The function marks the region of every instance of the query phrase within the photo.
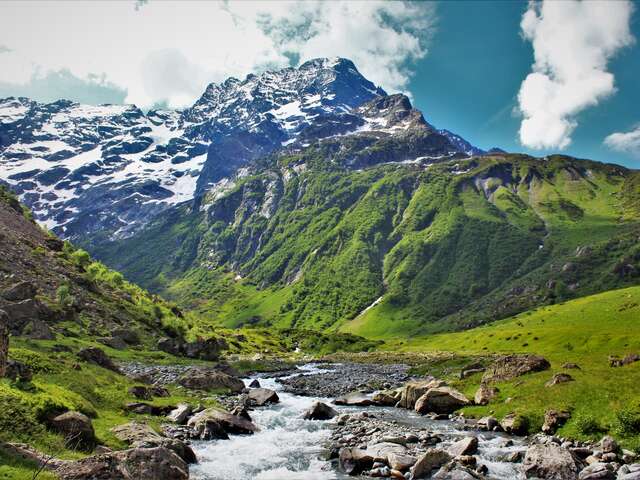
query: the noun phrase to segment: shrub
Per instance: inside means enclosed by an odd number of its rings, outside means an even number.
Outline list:
[[[69,286],[63,283],[56,291],[56,297],[58,304],[64,307],[69,307],[73,305],[75,298],[71,294]]]
[[[575,426],[579,433],[587,436],[591,436],[599,434],[604,432],[605,430],[600,424],[596,418],[592,415],[587,413],[582,413],[574,416],[574,422]]]
[[[71,254],[71,258],[74,263],[82,268],[86,268],[91,262],[91,258],[89,254],[85,251],[81,249],[78,249]]]
[[[622,436],[632,436],[640,433],[640,411],[631,408],[627,408],[617,412],[616,417],[615,432]]]

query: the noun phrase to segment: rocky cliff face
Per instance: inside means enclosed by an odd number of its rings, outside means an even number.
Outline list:
[[[429,126],[405,97],[388,96],[359,73],[353,63],[345,59],[315,59],[295,68],[249,76],[243,80],[231,78],[220,84],[211,84],[193,106],[181,111],[142,111],[133,105],[86,106],[65,101],[43,104],[24,98],[0,99],[0,179],[8,184],[33,211],[36,218],[61,236],[90,245],[107,239],[127,237],[138,230],[157,214],[172,206],[201,196],[264,156],[283,149],[297,150],[325,138],[377,131],[378,135],[395,136],[401,132],[419,130],[423,136],[410,154],[449,155],[469,155],[469,147],[451,139]],[[396,161],[392,157],[379,160]]]

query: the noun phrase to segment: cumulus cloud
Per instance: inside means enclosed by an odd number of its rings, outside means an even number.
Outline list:
[[[588,1],[576,0],[554,1],[546,0],[541,3],[532,1],[521,19],[521,29],[523,37],[532,43],[535,61],[530,74],[523,81],[518,95],[519,109],[523,117],[519,133],[521,144],[531,148],[566,148],[571,142],[571,136],[577,125],[576,115],[585,109],[595,105],[615,92],[614,75],[607,70],[607,63],[614,54],[634,41],[629,25],[633,7],[630,0],[608,1]]]
[[[627,132],[619,132],[613,133],[606,137],[604,141],[605,145],[613,150],[631,155],[639,159],[640,159],[640,123],[631,130]]]
[[[12,50],[0,55],[0,85],[26,88],[34,79],[65,72],[76,79],[104,78],[104,83],[127,91],[126,101],[145,107],[157,104],[179,107],[190,104],[200,95],[209,82],[221,82],[229,76],[243,77],[249,73],[295,65],[311,58],[337,56],[351,58],[365,76],[389,91],[403,91],[411,79],[411,63],[427,54],[427,45],[433,31],[435,13],[433,3],[375,2],[326,2],[310,0],[306,1],[182,2],[86,2],[64,1],[0,2],[0,44],[12,45]]]

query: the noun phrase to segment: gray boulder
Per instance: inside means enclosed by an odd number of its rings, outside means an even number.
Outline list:
[[[250,390],[248,394],[248,399],[251,404],[258,406],[264,406],[264,405],[277,403],[279,402],[279,398],[276,392],[270,389],[262,388],[256,388]]]
[[[333,401],[334,405],[351,406],[369,406],[374,405],[373,400],[367,395],[363,393],[359,392],[353,392],[338,398]]]
[[[191,368],[178,379],[178,383],[184,387],[195,390],[203,390],[207,391],[228,389],[233,393],[241,393],[245,387],[244,383],[239,379],[217,370],[213,370],[196,368]]]
[[[431,448],[429,449],[421,456],[410,470],[413,479],[427,478],[433,471],[438,469],[443,465],[451,460],[451,456],[443,450]]]
[[[57,416],[51,421],[51,427],[63,435],[67,444],[71,449],[76,448],[83,450],[92,450],[96,444],[95,432],[91,420],[85,415],[78,412],[70,411]]]
[[[367,451],[355,448],[342,448],[339,452],[339,465],[342,470],[349,475],[358,475],[365,471],[370,469],[373,465],[373,458]]]
[[[524,471],[527,478],[535,478],[543,480],[576,480],[578,477],[578,465],[570,451],[555,444],[552,443],[544,445],[537,444],[529,447],[526,452],[523,464]]]
[[[438,387],[430,389],[416,401],[415,407],[415,411],[419,413],[428,413],[432,412],[440,414],[448,414],[470,404],[469,400],[460,392],[450,387]]]
[[[328,405],[324,403],[320,402],[316,402],[304,413],[303,418],[307,420],[328,420],[333,418],[338,415],[337,411]]]
[[[477,451],[478,445],[478,441],[477,437],[467,437],[460,440],[451,445],[447,450],[447,451],[451,456],[456,457],[466,455],[474,455]]]

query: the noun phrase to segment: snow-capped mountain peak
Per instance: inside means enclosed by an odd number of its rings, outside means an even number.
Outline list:
[[[82,105],[65,100],[44,104],[25,98],[0,99],[0,180],[9,184],[32,209],[37,219],[63,237],[74,239],[103,235],[125,236],[131,234],[163,210],[204,193],[223,179],[231,177],[254,160],[282,148],[299,148],[327,137],[375,131],[382,135],[390,135],[416,128],[434,130],[404,96],[388,95],[360,74],[352,61],[341,58],[321,58],[308,61],[299,66],[247,76],[244,80],[230,78],[219,84],[211,83],[192,107],[178,111],[153,110],[145,113],[134,105]],[[446,132],[446,154],[470,151],[468,147]]]

